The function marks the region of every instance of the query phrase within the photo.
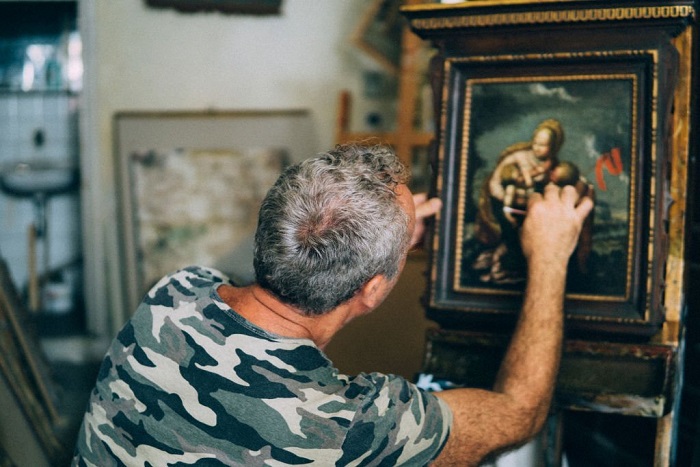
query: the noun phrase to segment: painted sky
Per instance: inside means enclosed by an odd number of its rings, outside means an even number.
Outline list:
[[[626,215],[629,205],[629,190],[631,154],[633,137],[632,106],[634,100],[632,80],[628,78],[614,79],[600,79],[536,81],[530,82],[480,82],[476,80],[469,83],[472,102],[469,118],[469,132],[471,141],[470,158],[478,158],[482,163],[481,168],[473,174],[475,178],[475,186],[480,186],[480,180],[492,170],[500,153],[512,143],[529,140],[535,127],[543,120],[553,118],[561,122],[565,132],[565,141],[559,153],[559,159],[574,162],[589,181],[597,185],[596,164],[600,157],[618,147],[622,158],[622,173],[612,176],[609,171],[603,170],[605,192],[601,186],[596,186],[596,194],[601,206],[608,206],[614,215]]]

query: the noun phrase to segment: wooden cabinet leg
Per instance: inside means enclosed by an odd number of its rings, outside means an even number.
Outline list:
[[[674,412],[670,412],[670,413],[661,418],[658,419],[657,426],[655,446],[654,465],[656,467],[670,467],[670,458],[673,430]]]

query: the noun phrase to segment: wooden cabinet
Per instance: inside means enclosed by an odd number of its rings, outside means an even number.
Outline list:
[[[691,159],[692,91],[696,12],[693,1],[510,1],[407,5],[403,10],[413,31],[436,49],[432,72],[436,101],[436,142],[432,156],[437,170],[432,189],[446,204],[431,233],[428,287],[425,299],[426,313],[442,327],[429,335],[425,369],[442,377],[488,387],[518,314],[525,279],[517,244],[518,202],[542,182],[567,180],[594,197],[596,207],[570,265],[565,306],[567,336],[557,390],[557,408],[649,418],[658,421],[654,464],[667,466],[672,456],[674,407],[677,402],[686,291],[688,165]],[[491,184],[496,174],[505,174],[509,154],[527,147],[542,127],[550,133],[550,161],[528,181],[521,165],[499,180],[502,194]]]

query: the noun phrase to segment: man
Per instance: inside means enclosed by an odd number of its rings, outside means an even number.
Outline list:
[[[347,145],[288,168],[267,195],[260,210],[254,257],[257,284],[242,289],[231,284],[217,271],[199,267],[188,268],[162,279],[148,294],[113,343],[104,360],[78,438],[74,465],[427,465],[473,465],[489,453],[520,443],[537,434],[548,411],[561,345],[563,288],[567,261],[591,203],[583,201],[576,208],[577,196],[574,189],[551,187],[530,202],[523,230],[523,249],[530,262],[530,278],[520,322],[494,390],[454,389],[433,395],[396,376],[373,373],[351,377],[339,374],[321,350],[346,323],[375,309],[395,285],[412,243],[421,236],[422,219],[439,209],[440,201],[410,196],[405,169],[389,148]]]

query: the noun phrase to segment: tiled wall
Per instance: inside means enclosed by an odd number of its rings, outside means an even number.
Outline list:
[[[77,96],[67,91],[0,91],[0,171],[8,172],[16,170],[17,164],[25,162],[46,161],[78,169],[77,121]],[[29,227],[39,220],[36,212],[34,198],[13,196],[0,191],[0,253],[7,263],[17,287],[23,290],[27,285],[29,266]],[[69,192],[51,197],[46,200],[47,239],[49,258],[48,270],[77,262],[80,258],[79,196],[77,188]],[[45,268],[43,247],[45,240],[40,237],[37,241],[37,269],[41,273]],[[75,285],[75,266],[65,270],[66,280]],[[44,136],[37,138],[38,133]]]
[[[82,78],[81,45],[76,23],[77,3],[73,1],[39,2],[0,2],[0,119],[0,175],[6,181],[9,173],[16,180],[18,167],[24,164],[37,168],[37,163],[67,166],[78,170],[79,162],[78,150],[77,107]],[[44,236],[36,239],[36,269],[40,275],[49,271],[65,270],[64,278],[75,292],[73,296],[77,299],[80,269],[80,220],[78,187],[74,186],[69,192],[47,198],[45,203],[47,228]],[[18,196],[3,189],[0,193],[0,254],[7,264],[16,287],[22,292],[26,291],[29,272],[29,229],[39,221],[34,195],[30,193]],[[21,176],[25,182],[31,175],[21,171]],[[48,264],[44,259],[48,251]]]

